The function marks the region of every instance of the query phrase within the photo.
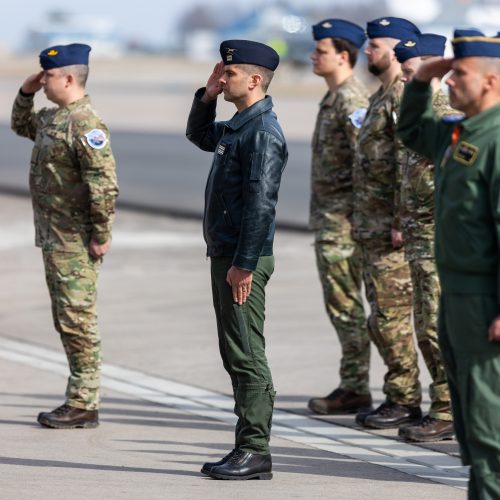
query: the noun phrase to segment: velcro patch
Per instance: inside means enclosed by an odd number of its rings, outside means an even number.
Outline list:
[[[94,149],[98,150],[103,148],[107,145],[108,140],[104,131],[100,129],[94,129],[85,134],[88,145]]]
[[[467,166],[472,165],[475,161],[479,152],[479,148],[464,141],[461,141],[457,146],[453,154],[453,159],[458,162]]]
[[[362,125],[367,112],[367,108],[358,108],[349,115],[349,118],[354,127],[358,129],[361,128]]]

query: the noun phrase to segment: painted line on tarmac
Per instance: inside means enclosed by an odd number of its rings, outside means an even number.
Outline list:
[[[197,233],[178,232],[165,230],[151,231],[131,231],[118,229],[113,232],[113,248],[136,249],[177,248],[183,248],[190,247],[204,249],[204,245],[203,238]],[[0,241],[0,251],[21,248],[34,247],[34,232],[31,225],[23,224],[7,226],[4,231],[8,236]]]
[[[461,489],[466,489],[468,480],[468,468],[462,466],[458,458],[439,452],[354,429],[280,410],[274,410],[272,436],[281,438],[360,461],[389,468],[414,476]],[[105,363],[102,368],[101,386],[144,400],[179,409],[204,417],[234,425],[236,421],[233,411],[234,402],[231,397],[196,387]],[[25,364],[35,368],[60,374],[66,377],[68,373],[66,358],[63,354],[41,347],[0,337],[0,357],[10,361]]]

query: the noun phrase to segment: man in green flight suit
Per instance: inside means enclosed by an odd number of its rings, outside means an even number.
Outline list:
[[[499,268],[500,254],[500,37],[487,37],[477,29],[455,30],[453,59],[440,58],[422,65],[405,91],[398,130],[405,144],[435,163],[436,203],[435,217],[436,229],[435,256],[442,289],[438,322],[439,339],[447,372],[453,408],[454,425],[464,464],[470,465],[469,498],[491,500],[500,498],[500,340]],[[450,104],[465,114],[464,118],[435,117],[432,108],[432,93],[430,83],[433,78],[441,78],[452,69],[446,82],[449,88]]]
[[[323,290],[324,300],[328,315],[337,333],[342,351],[339,386],[325,397],[312,398],[307,406],[315,413],[322,414],[352,413],[370,408],[372,403],[369,386],[370,343],[366,327],[366,320],[361,293],[362,274],[359,248],[352,238],[351,220],[353,207],[352,176],[352,166],[357,136],[366,112],[368,101],[368,91],[353,73],[359,50],[366,40],[364,29],[348,21],[337,19],[327,19],[313,26],[313,35],[316,41],[316,46],[311,56],[314,73],[324,78],[329,90],[321,101],[312,143],[311,193],[310,226],[315,232],[315,246],[317,265]]]
[[[34,141],[30,174],[30,188],[33,204],[37,246],[42,248],[47,283],[51,298],[54,326],[59,333],[67,356],[70,369],[65,403],[51,412],[39,413],[38,422],[44,426],[54,428],[96,427],[98,422],[101,352],[96,310],[98,272],[102,258],[110,248],[111,230],[118,190],[114,158],[110,147],[108,130],[91,106],[90,99],[85,93],[90,46],[76,43],[51,47],[41,52],[40,61],[43,70],[27,78],[20,89],[13,106],[11,124],[15,132]],[[58,106],[34,111],[34,94],[43,88],[49,100]]]
[[[413,441],[436,441],[452,438],[454,434],[452,420],[451,403],[445,370],[439,346],[437,330],[437,315],[440,292],[439,282],[434,259],[434,165],[427,159],[408,149],[404,152],[405,160],[402,164],[401,183],[401,201],[402,211],[401,222],[405,255],[410,267],[413,291],[413,307],[414,327],[419,348],[432,379],[429,389],[431,404],[429,412],[420,422],[399,427],[399,435],[405,439]],[[444,55],[446,37],[434,34],[420,34],[408,38],[397,44],[394,50],[397,58],[401,65],[403,76],[402,80],[406,83],[412,80],[418,68],[426,58]],[[437,117],[457,113],[449,106],[448,97],[440,88],[440,80],[434,79],[431,83],[433,91],[432,103],[434,112]]]

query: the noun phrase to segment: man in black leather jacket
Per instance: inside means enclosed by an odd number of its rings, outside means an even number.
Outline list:
[[[213,299],[217,323],[220,351],[224,367],[230,376],[235,400],[235,413],[238,418],[236,428],[234,449],[219,462],[203,464],[202,473],[221,479],[272,479],[272,466],[269,445],[270,432],[275,392],[265,353],[265,343],[263,334],[265,310],[265,287],[274,269],[273,242],[275,227],[275,209],[281,177],[288,156],[285,138],[272,107],[272,98],[265,93],[279,62],[278,53],[262,43],[242,40],[227,40],[220,45],[222,60],[216,65],[205,87],[196,92],[188,121],[186,136],[202,150],[215,152],[206,186],[203,228],[208,254],[211,259],[211,272]],[[223,92],[225,100],[235,104],[237,112],[229,121],[215,122],[217,96]]]

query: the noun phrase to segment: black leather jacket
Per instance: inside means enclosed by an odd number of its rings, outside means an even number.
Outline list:
[[[215,152],[205,191],[204,236],[207,246],[207,255],[211,257],[224,256],[233,257],[233,265],[242,269],[253,271],[256,267],[259,256],[272,255],[275,224],[275,209],[282,172],[288,159],[287,145],[276,115],[272,110],[273,105],[271,97],[267,96],[240,113],[235,114],[231,120],[224,122],[215,122],[216,110],[216,101],[207,104],[200,100],[204,93],[204,87],[196,92],[188,120],[186,137],[202,150]]]

